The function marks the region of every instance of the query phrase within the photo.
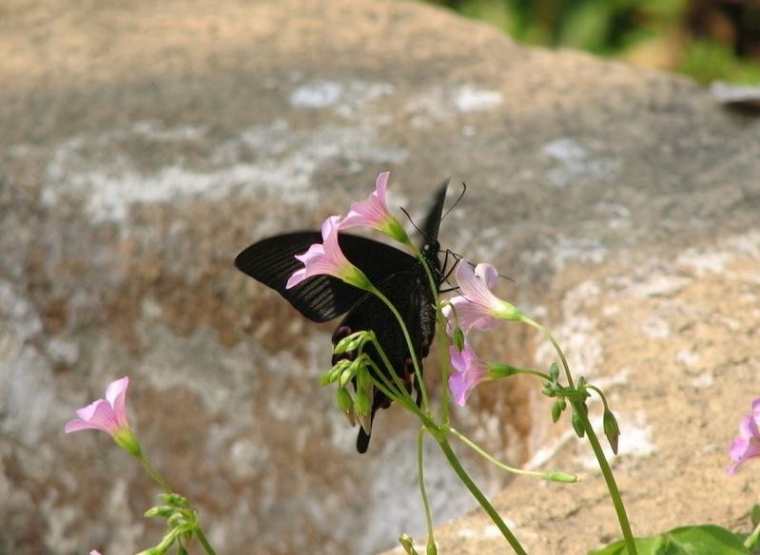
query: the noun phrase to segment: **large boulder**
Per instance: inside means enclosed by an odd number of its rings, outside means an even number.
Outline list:
[[[317,377],[329,363],[331,325],[309,325],[277,296],[231,268],[234,255],[251,241],[282,230],[313,226],[368,193],[378,170],[391,169],[393,198],[419,218],[434,184],[449,174],[470,184],[465,198],[443,223],[443,244],[475,260],[489,259],[513,279],[499,290],[557,327],[578,371],[608,383],[624,426],[618,474],[639,532],[690,519],[728,523],[758,497],[747,477],[723,478],[724,446],[757,389],[757,290],[760,124],[725,112],[692,82],[568,52],[555,53],[516,46],[496,31],[423,5],[369,0],[246,2],[134,1],[126,9],[109,3],[6,2],[0,28],[0,281],[0,517],[5,524],[0,549],[13,553],[136,552],[161,532],[142,517],[156,489],[103,434],[62,435],[63,422],[115,377],[131,375],[130,415],[147,450],[177,489],[196,501],[214,544],[224,553],[375,553],[403,531],[420,534],[423,521],[415,484],[414,423],[397,409],[381,414],[369,453],[359,457],[352,448],[355,433],[333,407],[332,392],[318,388]],[[517,481],[497,500],[535,553],[592,547],[615,532],[614,516],[601,497],[600,479],[592,473],[580,488]],[[528,381],[481,390],[456,418],[485,445],[513,463],[542,464],[541,448],[557,447],[553,466],[585,465],[585,453],[547,424],[546,402]],[[436,517],[445,520],[474,506],[431,445],[428,479]],[[483,337],[483,351],[519,364],[546,363],[549,355],[533,333],[512,326],[495,342]],[[444,553],[504,549],[479,515],[446,531]],[[476,475],[493,493],[508,479],[472,461]],[[589,518],[590,534],[571,536],[573,518]],[[703,481],[707,495],[686,486]]]

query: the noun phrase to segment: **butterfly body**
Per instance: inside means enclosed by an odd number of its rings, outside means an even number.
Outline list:
[[[285,288],[288,277],[303,265],[294,257],[308,249],[311,244],[322,242],[318,231],[297,231],[266,238],[246,248],[235,259],[236,267],[248,275],[275,290],[305,317],[316,322],[324,322],[345,314],[332,337],[333,345],[348,334],[362,330],[372,330],[396,373],[407,385],[410,392],[416,389],[410,350],[395,315],[378,297],[329,275],[313,276],[294,288]],[[409,254],[384,243],[349,233],[339,233],[338,240],[341,249],[349,261],[363,271],[376,288],[397,308],[407,328],[418,362],[427,357],[435,332],[435,301],[426,270],[420,260]],[[432,274],[436,287],[440,286],[442,275],[437,238],[446,187],[445,182],[437,192],[434,203],[423,225],[424,242],[420,250]],[[372,421],[377,410],[389,407],[391,402],[382,392],[375,389],[369,420],[360,428],[356,448],[361,454],[367,450]],[[385,365],[373,346],[368,345],[365,351],[379,368],[385,371]],[[333,356],[333,364],[346,355]]]

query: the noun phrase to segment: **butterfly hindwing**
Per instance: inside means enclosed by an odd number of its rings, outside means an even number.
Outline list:
[[[416,356],[419,361],[426,357],[434,334],[435,314],[431,293],[420,263],[415,263],[414,267],[391,276],[377,286],[398,310],[409,332]],[[347,314],[338,328],[341,335],[360,330],[373,330],[393,369],[407,383],[411,385],[414,373],[408,346],[397,319],[386,305],[376,296],[368,295]],[[370,419],[370,426],[375,413],[380,408],[387,408],[390,404],[387,398],[379,390],[375,390]],[[392,380],[381,357],[371,345],[365,351],[386,376]],[[369,442],[369,431],[361,428],[357,440],[357,450],[361,453],[366,452]]]

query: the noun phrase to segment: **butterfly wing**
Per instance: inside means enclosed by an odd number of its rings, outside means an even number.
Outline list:
[[[427,243],[437,242],[447,189],[450,179],[445,179],[438,187],[433,197],[433,201],[422,224],[423,240]]]
[[[326,322],[346,312],[367,293],[331,276],[322,275],[313,277],[290,289],[285,288],[288,278],[304,265],[294,257],[305,252],[312,244],[322,242],[321,234],[316,231],[298,231],[274,236],[255,243],[241,252],[235,259],[235,266],[244,273],[276,291],[304,316],[315,322]],[[399,250],[377,241],[354,235],[340,233],[339,238],[340,246],[348,259],[363,271],[373,283],[381,282],[394,273],[410,270],[416,262],[414,258]]]
[[[425,275],[418,262],[414,267],[397,273],[376,285],[398,310],[408,330],[417,357],[420,361],[427,356],[434,333],[435,313]],[[333,339],[333,344],[349,333],[361,330],[373,330],[391,365],[399,377],[411,387],[414,371],[408,347],[397,319],[384,303],[376,296],[368,295],[348,313],[337,329]],[[382,392],[375,390],[370,418],[370,429],[376,410],[390,406],[390,401]],[[361,454],[368,449],[370,430],[360,428],[357,440],[357,449]],[[380,369],[390,378],[381,357],[371,345],[365,351]]]

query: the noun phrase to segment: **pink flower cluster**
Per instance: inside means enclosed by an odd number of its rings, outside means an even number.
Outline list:
[[[450,348],[450,359],[455,371],[449,378],[449,388],[456,403],[462,407],[472,391],[477,385],[490,377],[488,366],[478,358],[470,345],[468,338],[471,331],[492,329],[497,325],[499,320],[519,320],[522,316],[519,310],[511,304],[497,297],[491,290],[496,284],[499,275],[492,265],[485,263],[479,264],[473,268],[467,261],[462,260],[458,264],[455,275],[461,294],[450,299],[442,311],[447,319],[447,331],[452,336],[458,329],[463,332],[465,339],[461,352],[455,345]]]

